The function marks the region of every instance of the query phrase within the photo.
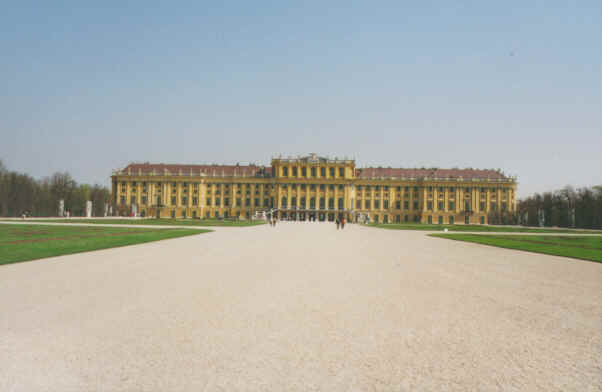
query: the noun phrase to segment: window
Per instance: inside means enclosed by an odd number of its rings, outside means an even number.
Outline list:
[[[428,217],[428,224],[432,224],[432,217],[430,214]]]
[[[146,196],[142,196],[141,201],[142,199],[142,203],[143,205],[147,204],[147,198]]]
[[[324,191],[325,189],[325,184],[320,184],[320,191]]]
[[[198,199],[197,197],[193,197],[192,201],[193,205],[196,205],[194,206],[198,205]]]
[[[282,174],[284,177],[288,177],[288,167],[282,167]]]
[[[181,200],[182,200],[182,205],[187,205],[187,197],[185,196],[183,196]]]
[[[384,209],[389,209],[389,200],[385,200],[383,201],[384,205]]]
[[[380,186],[376,185],[378,186],[375,186],[375,191],[380,191]]]
[[[482,225],[485,224],[485,217],[483,216],[480,217],[480,222]]]
[[[356,209],[361,209],[361,200],[357,200],[356,203]],[[334,206],[334,199],[330,199],[333,200],[333,204]],[[335,206],[331,207],[333,208]]]
[[[245,205],[246,207],[250,207],[251,203],[251,199],[250,198],[246,198],[245,201]]]
[[[305,197],[301,197],[301,208],[305,209],[306,207],[306,199]]]
[[[409,186],[405,186],[404,190],[406,194],[407,193],[409,192]]]
[[[408,222],[409,218],[410,217],[406,214],[405,216],[404,214],[404,222]]]
[[[396,223],[400,223],[401,221],[401,217],[400,215],[396,215],[395,223],[396,221]]]
[[[497,212],[497,204],[494,202],[492,202],[490,206],[490,210],[495,212],[496,210]]]
[[[344,185],[340,184],[338,186],[339,191],[340,190],[344,190]]]
[[[433,204],[430,200],[428,203],[427,201],[427,209],[430,211],[434,210],[433,209]]]
[[[171,204],[174,205],[176,205],[176,197],[174,196],[172,196],[171,200]]]
[[[297,177],[298,175],[298,169],[295,165],[293,168],[292,166],[292,175],[293,177]]]
[[[383,218],[383,223],[387,224],[388,222],[388,215],[384,215]]]
[[[258,207],[259,205],[260,207],[260,200],[259,198],[255,198],[254,201],[254,206]]]
[[[270,199],[266,198],[264,200],[264,205],[262,206],[267,207],[269,206],[269,200]]]
[[[310,198],[310,209],[315,209],[315,197],[311,197],[313,198]]]
[[[415,201],[413,203],[413,208],[414,210],[418,210],[418,203],[419,202]]]
[[[452,224],[452,226],[455,222],[454,216],[450,216],[449,219],[449,224]]]
[[[455,188],[454,187],[450,187],[450,192],[453,193],[455,192]]]
[[[320,209],[325,209],[325,198],[323,197],[321,197],[319,202],[320,204]]]
[[[471,211],[471,209],[470,202],[466,201],[468,202],[465,202],[465,209],[463,210],[467,211]]]
[[[443,216],[439,216],[438,218],[438,222],[439,224],[443,224]]]
[[[125,196],[121,196],[120,199],[120,204],[126,204],[126,198]]]
[[[374,204],[375,209],[379,209],[380,207],[380,200],[376,200],[375,199]]]
[[[470,193],[470,188],[466,187],[468,188],[465,188],[465,193]]]
[[[365,209],[370,209],[371,207],[371,201],[369,200],[365,200]]]
[[[432,193],[433,189],[433,187],[431,186],[428,187],[428,192],[431,193]]]
[[[444,193],[444,188],[443,187],[439,187],[439,193]]]
[[[418,187],[416,186],[413,187],[414,192],[418,192]]]
[[[470,220],[470,218],[467,214],[465,217],[465,224],[469,224],[470,222],[469,218]]]
[[[302,177],[307,177],[307,169],[306,167],[302,167],[301,169]]]
[[[401,208],[401,201],[396,201],[395,209],[396,208],[398,210],[402,209]]]
[[[332,178],[336,177],[335,176],[335,169],[336,168],[333,167],[329,168],[330,176]]]
[[[486,207],[486,203],[484,202],[480,202],[480,211],[485,211]]]
[[[320,176],[322,177],[326,177],[326,169],[325,167],[321,167],[320,170]]]
[[[291,200],[291,205],[294,207],[298,206],[297,205],[297,199],[296,197],[292,197]]]
[[[311,167],[311,176],[315,178],[316,176],[316,169],[315,167]]]
[[[455,202],[451,202],[450,200],[449,205],[449,210],[454,211],[455,209]]]
[[[328,203],[329,209],[334,209],[334,204],[335,206],[334,199],[335,198],[331,198],[333,197],[329,198]],[[357,208],[359,209],[360,207],[360,201],[358,200]]]
[[[444,210],[444,203],[442,202],[438,202],[438,210]]]
[[[384,186],[384,190],[387,191],[389,191],[389,186]]]
[[[314,191],[316,189],[316,185],[315,184],[311,184],[310,186],[310,190]]]
[[[339,177],[343,177],[345,176],[344,169],[345,168],[341,167],[339,169]]]
[[[502,212],[506,212],[507,206],[507,205],[504,201],[502,204]]]
[[[366,191],[370,192],[369,191],[371,190],[371,186],[369,185],[366,186]]]
[[[379,223],[379,215],[375,214],[374,217],[374,221],[375,223]]]
[[[333,184],[330,184],[329,186],[329,190],[334,191],[335,188]]]
[[[219,197],[217,198],[215,198],[215,206],[217,207],[221,206],[221,201]]]
[[[284,197],[284,195],[281,199],[281,206],[285,208],[287,207],[287,197]]]
[[[409,201],[404,201],[404,210],[409,210]]]
[[[236,198],[236,207],[241,207],[242,204],[241,199],[242,198]]]

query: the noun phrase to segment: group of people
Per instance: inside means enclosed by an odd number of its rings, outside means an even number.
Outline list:
[[[344,229],[345,225],[345,219],[342,215],[341,217],[337,217],[335,221],[337,229]],[[268,222],[270,226],[275,227],[277,223],[278,219],[276,216],[272,216],[274,217],[268,217]]]

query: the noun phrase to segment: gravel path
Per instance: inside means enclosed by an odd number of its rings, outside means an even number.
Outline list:
[[[202,235],[9,265],[0,266],[0,391],[414,391],[419,390],[602,391],[602,264],[427,237],[424,232],[370,229],[351,225],[338,232],[333,224],[305,223],[281,223],[275,228],[267,226],[222,230]]]

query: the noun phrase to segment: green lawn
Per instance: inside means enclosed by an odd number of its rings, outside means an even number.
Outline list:
[[[255,226],[265,224],[265,221],[243,221],[225,220],[205,219],[201,220],[197,219],[156,219],[152,218],[146,219],[125,219],[121,218],[109,219],[45,219],[38,219],[33,218],[27,220],[32,222],[67,223],[105,224],[141,225],[153,225],[164,226],[168,225],[189,226],[197,226],[208,227],[215,226],[242,227]]]
[[[588,234],[597,233],[594,231],[590,231],[570,229],[561,229],[529,228],[513,226],[500,226],[478,225],[470,225],[428,224],[377,224],[368,224],[367,226],[387,229],[404,230],[443,231],[446,227],[449,231],[487,232],[491,232],[544,233],[555,233],[562,234],[566,233],[583,234]],[[601,234],[602,234],[602,231],[596,231]]]
[[[506,248],[553,255],[562,256],[598,262],[602,262],[602,236],[560,236],[494,235],[472,234],[457,234],[430,234],[430,236],[442,238],[476,243]]]
[[[77,227],[45,225],[30,225],[0,224],[0,265],[55,256],[130,245],[203,233],[211,231],[199,229],[159,229],[116,227]]]

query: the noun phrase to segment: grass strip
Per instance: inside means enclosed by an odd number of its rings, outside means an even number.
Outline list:
[[[526,236],[514,235],[510,236],[498,235],[468,234],[457,234],[430,234],[430,236],[448,239],[475,243],[505,248],[552,255],[561,256],[597,262],[602,262],[602,236],[592,236],[586,237],[570,236]]]
[[[0,265],[62,255],[77,253],[109,248],[125,246],[210,232],[212,230],[153,228],[149,229],[141,228],[113,227],[82,227],[31,225],[18,225],[0,224]]]
[[[469,225],[427,224],[377,224],[373,223],[366,226],[372,227],[396,230],[412,230],[435,231],[443,231],[444,229],[448,229],[448,231],[465,232],[502,232],[525,233],[549,233],[564,234],[568,233],[579,234],[602,234],[602,231],[596,230],[555,229],[530,228],[513,226],[500,226],[478,225]]]

